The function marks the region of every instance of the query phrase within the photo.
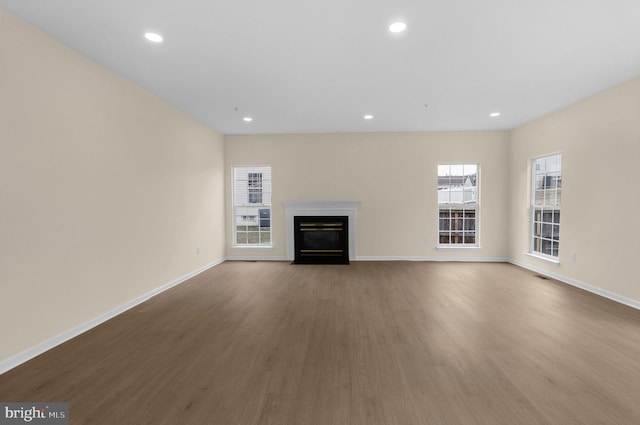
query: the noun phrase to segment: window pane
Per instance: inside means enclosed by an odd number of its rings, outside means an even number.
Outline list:
[[[449,165],[438,165],[438,176],[446,176],[450,175],[450,170]]]
[[[559,172],[561,168],[560,161],[560,155],[553,155],[546,158],[546,173],[552,173]]]
[[[259,244],[259,232],[255,231],[250,231],[248,232],[247,233],[247,243],[250,244]]]
[[[439,243],[444,244],[449,244],[450,242],[450,237],[448,232],[444,233],[440,233],[439,238]]]
[[[247,233],[245,232],[237,232],[236,235],[236,244],[240,245],[247,244]]]
[[[532,249],[536,252],[541,252],[541,240],[538,238],[534,238],[534,249]]]
[[[463,175],[468,176],[478,175],[477,174],[477,164],[466,164],[464,165],[463,166]]]
[[[465,231],[470,230],[472,231],[475,230],[475,226],[476,224],[475,219],[465,219],[464,224],[464,229]]]
[[[543,254],[552,255],[552,242],[544,239],[541,240],[542,248],[542,252]]]
[[[450,165],[450,175],[456,177],[464,175],[464,165],[457,164],[455,165]]]

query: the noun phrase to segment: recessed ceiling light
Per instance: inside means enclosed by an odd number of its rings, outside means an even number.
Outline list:
[[[392,23],[389,27],[389,31],[395,33],[399,33],[405,31],[407,26],[404,22],[399,21]]]
[[[492,112],[494,113],[490,113],[490,117],[498,117],[502,114],[499,112]]]
[[[244,116],[243,121],[248,122],[252,122],[253,120],[253,118],[251,117],[245,117]]]
[[[371,120],[373,119],[373,115],[367,114],[369,115],[364,115],[363,119],[364,118],[366,120]]]
[[[145,38],[150,41],[157,43],[159,43],[163,41],[163,37],[156,33],[148,32],[146,33],[145,34]]]

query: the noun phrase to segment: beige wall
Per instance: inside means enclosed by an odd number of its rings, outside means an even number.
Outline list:
[[[0,361],[107,312],[184,275],[224,257],[224,178],[223,137],[141,89],[97,65],[6,12],[0,9],[0,324],[1,329]],[[196,245],[202,248],[196,256]]]
[[[356,256],[384,258],[464,258],[505,259],[507,253],[506,212],[507,174],[507,132],[450,132],[443,133],[314,134],[310,135],[225,136],[225,163],[229,177],[233,165],[271,165],[273,174],[273,249],[234,249],[232,245],[231,184],[227,184],[227,254],[231,258],[270,257],[285,257],[286,253],[284,201],[360,201],[356,242]],[[481,199],[480,225],[481,250],[437,250],[437,163],[480,163]]]
[[[640,280],[634,265],[640,255],[640,228],[637,217],[640,206],[639,168],[640,164],[640,77],[511,131],[509,160],[510,168],[510,201],[509,256],[517,263],[536,268],[634,300],[640,304]],[[529,248],[529,203],[530,189],[529,164],[531,158],[555,152],[562,152],[563,178],[559,265],[553,265],[525,256]],[[572,257],[575,252],[575,263]]]

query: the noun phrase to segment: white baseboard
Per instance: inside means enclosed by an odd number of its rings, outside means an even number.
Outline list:
[[[422,261],[426,262],[430,261],[447,262],[508,262],[508,258],[487,258],[483,257],[479,258],[469,257],[422,257],[400,256],[358,256],[354,259],[350,259],[350,261]],[[225,261],[294,261],[283,256],[229,256],[225,257]]]
[[[225,261],[224,258],[208,264],[175,280],[155,289],[87,322],[74,327],[60,334],[21,352],[1,361],[0,362],[0,375],[65,342],[97,326],[122,313],[175,286]]]
[[[413,261],[436,262],[508,262],[508,258],[476,257],[422,257],[400,256],[358,256],[354,261]]]
[[[293,261],[288,259],[284,256],[229,256],[225,257],[225,261]]]
[[[358,256],[354,259],[350,259],[350,261],[418,261],[459,262],[508,262],[508,258],[464,257],[423,257],[401,256]],[[288,259],[284,256],[229,256],[225,257],[225,261],[293,261],[292,259]]]
[[[575,280],[559,274],[549,272],[546,270],[510,259],[508,262],[519,267],[521,267],[539,274],[559,281],[595,294],[628,306],[640,310],[640,301],[628,298],[610,291]]]

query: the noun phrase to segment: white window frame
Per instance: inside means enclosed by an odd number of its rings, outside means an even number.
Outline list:
[[[234,248],[273,248],[273,242],[272,191],[271,166],[266,165],[258,166],[233,166],[231,171],[232,175],[232,235]],[[261,173],[259,187],[250,185],[248,176],[252,173]],[[261,196],[261,203],[249,202],[253,196],[249,195],[260,188]],[[262,227],[265,219],[260,217],[260,211],[269,210],[269,227]],[[252,216],[256,220],[249,221]],[[244,242],[238,242],[244,238]]]
[[[559,259],[561,203],[562,187],[562,153],[554,153],[537,157],[531,159],[531,181],[530,212],[530,240],[529,255],[556,263]],[[551,165],[543,170],[537,169],[536,165],[540,160],[551,161]],[[545,251],[543,244],[550,245],[550,253]]]
[[[438,212],[437,216],[438,222],[438,226],[437,245],[438,249],[461,248],[480,248],[480,163],[448,163],[446,164],[438,164],[438,171],[437,175],[438,183]],[[476,178],[474,191],[469,191],[464,189],[464,182],[461,188],[456,185],[455,190],[460,190],[461,199],[452,201],[452,194],[450,191],[446,196],[449,202],[442,202],[443,191],[439,184],[440,180],[440,171],[443,167],[447,167],[451,170],[457,167],[470,168],[471,166],[475,167]],[[459,218],[463,224],[462,229],[458,229],[462,236],[462,242],[452,242],[452,211],[462,211],[463,217]],[[468,227],[466,223],[470,220],[465,217],[467,211],[474,211],[473,226]],[[441,242],[442,234],[449,232],[449,242]],[[467,236],[473,233],[474,239],[473,243],[465,242]],[[443,220],[449,220],[448,229],[443,229],[441,226]],[[445,218],[441,218],[441,211],[448,211],[449,216]],[[473,198],[467,199],[468,195]],[[468,202],[472,200],[476,202]]]

